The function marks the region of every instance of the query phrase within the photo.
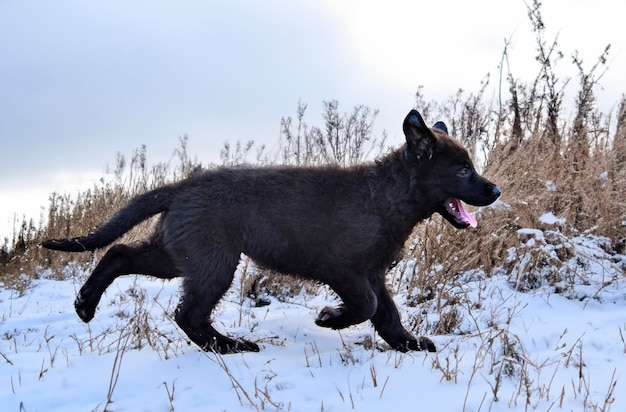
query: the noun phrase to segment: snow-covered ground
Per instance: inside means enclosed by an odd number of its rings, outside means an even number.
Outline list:
[[[0,409],[4,411],[237,411],[241,410],[342,411],[347,410],[514,411],[626,411],[626,256],[607,252],[606,239],[583,235],[569,239],[533,229],[520,231],[521,247],[509,252],[510,264],[490,277],[479,271],[461,274],[450,290],[459,297],[455,306],[460,322],[458,335],[431,336],[438,346],[438,353],[401,353],[386,349],[368,322],[339,332],[316,327],[314,319],[321,307],[333,303],[335,297],[324,291],[315,296],[303,294],[283,301],[273,298],[269,306],[253,307],[251,300],[240,297],[237,281],[222,303],[216,319],[220,328],[234,335],[247,337],[260,343],[261,352],[220,356],[202,352],[188,343],[171,318],[177,302],[179,283],[132,277],[118,279],[104,297],[94,320],[87,326],[73,312],[74,295],[87,274],[80,272],[70,280],[49,280],[45,273],[22,295],[13,290],[0,289]],[[417,307],[406,306],[406,296],[396,296],[407,328],[437,323],[439,314],[431,301]],[[528,289],[528,260],[538,251],[563,263],[558,267],[532,265],[534,286]],[[559,288],[542,280],[547,273],[560,274]]]

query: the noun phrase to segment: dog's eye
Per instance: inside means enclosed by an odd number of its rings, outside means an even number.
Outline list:
[[[457,176],[462,177],[468,177],[471,173],[470,169],[466,167],[464,167],[457,172]]]

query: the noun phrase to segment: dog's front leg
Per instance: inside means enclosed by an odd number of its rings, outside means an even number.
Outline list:
[[[396,306],[389,292],[383,284],[378,289],[377,297],[378,299],[378,306],[376,312],[371,320],[379,335],[394,349],[404,352],[412,350],[426,350],[430,352],[436,352],[435,344],[429,339],[425,337],[416,337],[405,329],[401,323],[400,315]]]

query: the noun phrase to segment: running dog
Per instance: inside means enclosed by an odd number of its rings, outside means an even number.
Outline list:
[[[462,202],[477,206],[488,206],[500,196],[500,189],[476,172],[467,151],[449,135],[445,124],[439,121],[430,129],[417,111],[411,110],[402,124],[407,143],[376,162],[347,168],[335,166],[222,168],[200,172],[185,180],[150,191],[131,200],[107,222],[87,236],[43,242],[44,248],[72,252],[92,251],[109,245],[136,225],[154,215],[162,214],[153,235],[143,242],[113,245],[106,253],[79,292],[74,305],[78,315],[86,323],[92,319],[104,291],[119,275],[142,274],[165,279],[183,277],[183,294],[175,315],[176,323],[202,350],[223,353],[260,350],[256,343],[223,335],[212,326],[211,313],[231,284],[242,253],[261,266],[283,273],[328,284],[343,302],[339,307],[322,309],[316,320],[316,325],[339,330],[370,319],[378,333],[391,347],[399,351],[420,350],[436,351],[434,343],[428,338],[415,336],[404,328],[385,281],[386,270],[398,258],[415,225],[437,212],[458,229],[476,226],[476,219],[465,211]]]

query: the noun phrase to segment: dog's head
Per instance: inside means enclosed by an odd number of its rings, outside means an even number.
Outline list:
[[[476,219],[464,209],[462,202],[477,206],[485,206],[494,202],[500,195],[500,190],[492,183],[477,173],[466,149],[448,134],[447,126],[442,122],[438,122],[430,129],[425,123],[422,117],[416,110],[412,110],[404,120],[403,128],[407,143],[405,155],[408,161],[415,164],[420,170],[421,191],[433,204],[434,211],[439,213],[455,227],[459,228],[476,227]]]

